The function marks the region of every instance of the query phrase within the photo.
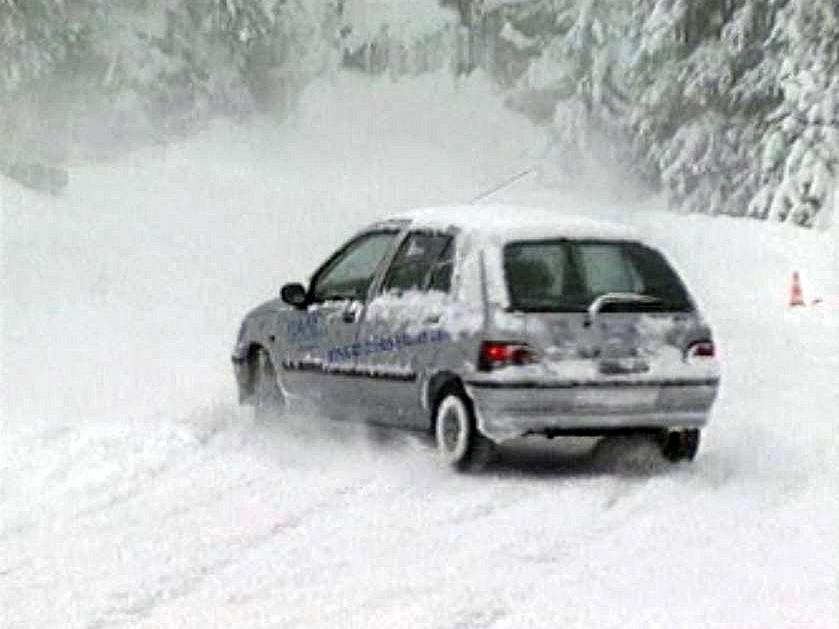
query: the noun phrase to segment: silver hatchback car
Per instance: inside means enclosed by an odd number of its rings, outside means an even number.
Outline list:
[[[430,431],[444,460],[458,470],[482,463],[496,444],[521,436],[602,435],[639,432],[654,438],[668,460],[693,460],[717,393],[720,374],[712,335],[685,286],[663,256],[626,228],[540,209],[483,205],[412,211],[375,224],[354,236],[315,271],[308,285],[286,284],[278,297],[260,306],[245,316],[232,357],[241,401],[265,414],[301,398],[313,401],[326,415]]]

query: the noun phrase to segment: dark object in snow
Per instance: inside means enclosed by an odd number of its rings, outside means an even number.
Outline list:
[[[35,190],[48,192],[52,194],[57,194],[67,186],[69,179],[67,171],[63,168],[37,163],[25,163],[21,162],[9,163],[0,163],[0,172],[10,178],[27,187]]]

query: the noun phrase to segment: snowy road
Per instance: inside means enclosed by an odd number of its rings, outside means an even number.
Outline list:
[[[3,182],[3,412],[0,439],[0,628],[63,627],[494,627],[800,627],[832,629],[839,625],[839,435],[837,431],[839,312],[830,305],[791,311],[783,306],[786,276],[794,267],[806,272],[807,290],[836,296],[833,235],[794,232],[749,222],[644,213],[623,216],[672,252],[715,324],[724,360],[724,388],[697,462],[646,474],[627,474],[626,459],[584,441],[522,441],[504,448],[502,461],[481,475],[459,476],[438,468],[429,443],[417,437],[292,416],[282,424],[261,425],[237,407],[227,358],[239,315],[287,279],[300,278],[353,228],[394,208],[467,197],[540,153],[537,135],[498,107],[477,83],[436,104],[425,87],[390,87],[380,111],[342,92],[343,113],[311,106],[308,117],[276,130],[218,128],[179,148],[149,150],[113,166],[82,166],[63,199],[39,197]],[[528,190],[509,197],[563,207],[565,201],[554,192]],[[422,111],[436,132],[396,124],[404,113]],[[335,102],[340,83],[312,96],[313,104]]]
[[[818,422],[830,416],[806,411],[813,398],[800,392],[773,397],[769,382],[746,401],[722,403],[707,447],[695,465],[648,476],[623,475],[618,460],[578,447],[536,441],[505,449],[502,463],[479,477],[456,476],[437,468],[429,445],[397,433],[381,444],[361,431],[298,417],[283,427],[256,425],[232,407],[220,407],[180,423],[113,422],[65,426],[18,442],[10,460],[23,462],[4,476],[4,504],[19,509],[3,515],[2,607],[9,627],[88,626],[422,626],[449,627],[594,626],[831,627],[836,615],[836,534],[835,455],[835,430],[825,425],[791,436],[777,425]],[[811,364],[799,364],[800,373],[819,376]],[[801,408],[793,419],[786,409]]]

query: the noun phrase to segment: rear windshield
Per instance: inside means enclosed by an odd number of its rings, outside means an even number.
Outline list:
[[[504,251],[504,271],[513,309],[528,311],[584,311],[598,297],[607,293],[632,293],[653,299],[646,303],[609,304],[608,310],[657,311],[692,311],[694,306],[682,282],[659,252],[637,242],[569,241],[523,241],[508,244]]]

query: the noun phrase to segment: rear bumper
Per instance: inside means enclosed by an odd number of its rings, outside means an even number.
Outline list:
[[[499,382],[488,380],[470,382],[466,387],[474,403],[479,430],[496,443],[528,434],[555,434],[580,432],[589,434],[606,433],[617,430],[652,429],[701,428],[707,424],[711,408],[716,398],[719,383],[718,379],[689,381],[666,381],[618,384],[563,382],[559,383]]]

